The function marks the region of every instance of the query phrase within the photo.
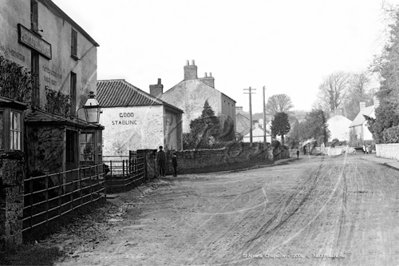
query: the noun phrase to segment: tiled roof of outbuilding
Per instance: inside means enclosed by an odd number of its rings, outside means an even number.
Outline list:
[[[97,80],[97,93],[96,98],[99,103],[101,107],[123,107],[140,106],[163,105],[167,106],[181,112],[183,112],[182,110],[151,95],[143,91],[131,84],[127,82],[123,79],[117,79],[113,80]]]

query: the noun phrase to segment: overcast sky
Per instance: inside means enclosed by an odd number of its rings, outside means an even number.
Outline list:
[[[149,85],[157,83],[157,78],[161,78],[165,92],[183,79],[183,68],[187,60],[195,60],[199,77],[203,77],[205,72],[211,72],[215,78],[215,88],[237,101],[237,106],[243,106],[245,111],[249,109],[248,96],[243,94],[243,89],[249,87],[256,88],[256,93],[253,98],[253,112],[262,112],[262,87],[266,86],[266,99],[274,94],[284,93],[290,96],[296,110],[310,110],[315,101],[318,88],[324,77],[336,71],[345,71],[358,72],[366,70],[372,61],[373,55],[379,53],[383,44],[385,23],[382,0],[249,0],[242,1],[228,0],[114,0],[52,0],[65,12],[92,36],[101,45],[98,49],[98,79],[124,79],[142,90],[149,92]],[[384,1],[397,4],[399,0]]]

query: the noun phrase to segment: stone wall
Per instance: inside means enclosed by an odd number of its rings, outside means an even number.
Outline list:
[[[190,150],[178,151],[176,152],[178,160],[178,173],[189,173],[202,168],[231,164],[238,162],[253,161],[273,161],[273,157],[269,146],[265,147],[263,143],[255,143],[252,147],[247,143],[238,143],[231,146],[218,149]],[[171,158],[172,150],[167,153],[168,158],[167,173],[169,174],[173,173],[173,168],[171,162]],[[280,155],[281,159],[290,157],[288,152]]]
[[[399,143],[393,143],[391,144],[376,144],[376,155],[379,157],[394,159],[399,160]]]
[[[22,152],[12,152],[0,155],[0,249],[10,248],[22,243],[22,225],[24,201],[23,195],[24,193],[24,185],[25,171],[24,156]]]

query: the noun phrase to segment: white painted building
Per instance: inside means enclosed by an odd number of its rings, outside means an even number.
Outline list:
[[[379,103],[377,99],[375,97],[374,101],[374,105],[366,107],[365,106],[365,102],[361,102],[360,105],[360,111],[359,113],[349,126],[350,130],[350,134],[351,134],[355,135],[357,140],[368,141],[372,141],[373,139],[372,133],[369,131],[366,118],[365,119],[364,115],[374,118],[375,118],[375,109],[378,107]]]
[[[178,150],[182,149],[182,110],[159,99],[141,90],[124,80],[101,80],[97,82],[97,98],[102,109],[102,113],[100,123],[106,128],[103,132],[103,150],[104,156],[127,155],[129,150],[146,149],[156,149],[160,146],[164,146],[166,150]]]
[[[259,122],[254,124],[252,131],[252,141],[255,142],[264,142],[264,136],[263,123],[263,119],[260,119]],[[266,124],[266,142],[271,143],[272,139],[270,132],[271,121],[270,123]],[[250,142],[250,132],[243,137],[243,142]]]
[[[337,139],[341,141],[349,141],[350,139],[350,132],[349,127],[352,123],[352,121],[341,115],[336,115],[330,118],[329,118],[327,122],[328,128],[330,132],[330,136],[328,141],[330,141],[334,139]]]

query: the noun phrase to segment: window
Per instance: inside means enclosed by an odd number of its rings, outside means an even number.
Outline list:
[[[38,32],[38,4],[35,0],[31,0],[31,5],[30,3],[31,9],[31,30],[35,31],[33,32]]]
[[[21,129],[21,114],[17,112],[13,111],[10,111],[10,150],[21,150],[21,138],[22,134]]]
[[[70,79],[70,106],[71,110],[70,111],[71,116],[75,116],[76,114],[76,92],[77,78],[75,73],[71,72]]]
[[[79,138],[80,140],[80,161],[94,161],[95,148],[94,137],[94,133],[82,133]]]
[[[76,60],[78,59],[77,52],[77,31],[73,29],[71,31],[71,57],[72,57]]]

